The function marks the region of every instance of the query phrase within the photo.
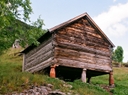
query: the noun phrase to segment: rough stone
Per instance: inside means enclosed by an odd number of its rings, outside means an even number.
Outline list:
[[[53,90],[55,91],[52,90],[53,86],[52,84],[48,84],[45,86],[40,86],[36,87],[38,86],[33,86],[28,89],[29,90],[24,90],[24,91],[20,93],[14,92],[11,94],[5,94],[8,95],[72,95],[72,93],[71,92],[67,94],[67,93],[62,92],[59,90]],[[71,85],[68,85],[66,84],[64,85],[70,88]]]

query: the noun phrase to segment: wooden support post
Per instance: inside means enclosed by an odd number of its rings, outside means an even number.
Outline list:
[[[82,82],[85,82],[86,84],[86,69],[84,68],[82,72],[81,78]]]
[[[56,67],[54,64],[52,67],[51,65],[50,76],[51,78],[55,78],[56,76],[55,66]]]
[[[112,70],[109,74],[109,86],[114,87],[114,81],[113,74]]]

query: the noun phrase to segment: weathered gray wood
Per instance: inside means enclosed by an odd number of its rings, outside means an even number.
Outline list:
[[[27,58],[26,59],[27,62],[30,62],[36,58],[44,54],[50,50],[54,49],[53,48],[52,43],[51,41],[50,43],[48,43],[43,47],[39,50],[38,49],[36,53],[35,51],[35,53],[31,55]]]
[[[45,46],[52,41],[52,37],[50,37],[50,38],[42,43],[37,47],[30,51],[26,54],[26,58],[29,57],[39,50],[43,47]]]
[[[80,58],[87,59],[92,58],[97,58],[105,60],[110,60],[110,57],[99,55],[94,53],[93,55],[93,53],[89,53],[81,51],[74,50],[65,48],[57,47],[55,47],[55,56],[60,56],[67,57],[65,56],[69,57]],[[91,59],[91,60],[92,60],[93,59]]]
[[[44,61],[37,65],[25,70],[25,71],[33,73],[34,72],[36,72],[47,67],[51,64],[52,64],[53,60],[52,62],[53,58],[53,57],[50,58]]]
[[[91,48],[90,48],[86,46],[86,47],[74,44],[65,42],[60,42],[56,43],[53,43],[57,46],[61,46],[59,47],[67,48],[80,51],[86,52],[90,53],[89,52],[96,54],[102,55],[105,56],[110,56],[110,53],[108,52],[106,52],[98,50]]]
[[[112,71],[112,68],[110,66],[106,65],[93,64],[82,62],[69,59],[59,58],[57,58],[58,65],[66,66],[70,67],[79,68],[86,68],[92,70],[100,71],[107,72]]]
[[[28,63],[25,65],[25,69],[30,68],[36,65],[37,65],[51,57],[53,57],[53,51],[51,50],[47,52],[48,53],[43,54],[40,56],[35,58],[33,61],[29,62],[25,61]]]
[[[63,36],[56,35],[58,43],[59,42],[65,42],[78,45],[86,46],[100,50],[107,52],[109,52],[109,50],[107,45],[104,44],[106,43],[96,40],[98,39],[90,40],[89,40],[83,36],[79,37],[69,37],[66,35],[67,36],[63,35]],[[103,44],[102,45],[102,43],[103,43]]]
[[[30,62],[36,58],[44,54],[53,48],[52,45],[52,43],[49,43],[49,44],[45,46],[41,49],[36,52],[32,55],[27,58],[26,59],[27,62]]]

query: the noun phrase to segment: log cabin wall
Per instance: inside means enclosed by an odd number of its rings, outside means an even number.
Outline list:
[[[23,71],[27,71],[32,73],[35,72],[36,72],[47,67],[51,64],[52,64],[53,60],[52,62],[54,54],[53,50],[52,37],[51,35],[50,37],[49,37],[44,41],[37,47],[25,54],[24,55]]]
[[[54,33],[54,37],[55,53],[54,55],[57,61],[58,66],[59,65],[72,67],[79,68],[86,68],[91,70],[95,70],[99,71],[108,72],[112,71],[111,62],[111,54],[110,45],[102,36],[99,32],[99,31],[94,28],[88,21],[85,17],[80,19],[70,24],[69,25],[57,30]]]

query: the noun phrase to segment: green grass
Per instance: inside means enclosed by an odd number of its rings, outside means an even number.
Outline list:
[[[115,88],[110,91],[114,94],[112,95],[128,95],[128,89],[127,91],[128,87],[128,68],[126,67],[117,68],[119,67],[115,68],[113,68],[114,70],[114,74]],[[106,85],[108,84],[108,75],[102,75],[104,76],[100,76],[92,78],[92,84],[99,85],[107,84]]]
[[[17,49],[9,49],[7,52],[0,56],[0,94],[11,93],[16,91],[17,92],[21,92],[25,89],[29,89],[29,87],[33,85],[37,86],[49,84],[49,83],[53,85],[54,85],[53,89],[59,89],[64,92],[70,92],[74,94],[72,95],[75,95],[75,93],[79,93],[79,95],[109,95],[111,94],[104,89],[100,87],[102,86],[100,85],[108,85],[108,75],[99,76],[97,77],[93,77],[91,81],[91,84],[87,84],[83,83],[79,80],[77,80],[73,82],[66,82],[66,84],[68,84],[72,85],[72,88],[67,87],[63,86],[64,82],[58,79],[51,78],[46,75],[37,74],[33,74],[25,72],[22,72],[22,56],[19,57],[15,56],[16,52],[20,51]],[[128,85],[128,68],[121,67],[123,68],[114,68],[114,73],[115,85],[116,87],[110,91],[114,95],[128,95],[128,89],[127,91]]]

